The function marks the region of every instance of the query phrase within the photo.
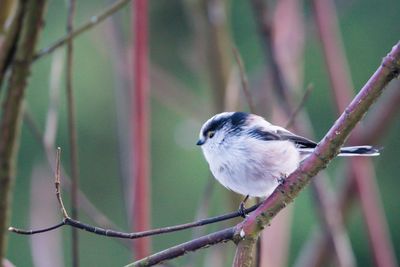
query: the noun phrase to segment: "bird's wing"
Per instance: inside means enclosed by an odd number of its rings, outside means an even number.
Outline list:
[[[251,129],[248,133],[251,137],[261,140],[265,141],[280,140],[281,140],[281,138],[279,134],[278,134],[274,131],[269,131],[262,128],[253,128],[255,129]]]
[[[287,140],[291,141],[295,143],[297,147],[302,148],[315,148],[317,145],[317,143],[311,140],[301,136],[296,135],[286,130],[278,130],[277,133],[280,137],[283,140]]]
[[[317,144],[313,141],[301,136],[296,135],[285,129],[277,126],[273,127],[269,127],[271,128],[271,130],[267,130],[264,128],[255,128],[249,131],[249,135],[260,140],[266,141],[279,140],[287,140],[293,142],[297,147],[302,148],[315,148]]]

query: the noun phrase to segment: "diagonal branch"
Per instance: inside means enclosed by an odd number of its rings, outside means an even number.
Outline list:
[[[396,114],[400,111],[400,107],[398,104],[400,100],[400,88],[398,85],[391,93],[389,97],[380,103],[375,115],[375,117],[369,120],[370,122],[364,131],[363,130],[364,135],[359,143],[371,144],[380,142],[379,141],[390,126]],[[303,266],[322,266],[331,253],[330,246],[330,240],[327,233],[321,233],[319,229],[315,229],[298,257],[294,266],[300,267]],[[337,201],[344,222],[348,216],[350,206],[355,199],[356,191],[356,185],[352,175],[339,186]],[[386,123],[381,123],[383,119]]]
[[[394,46],[392,50],[384,59],[382,64],[349,105],[322,140],[318,145],[315,150],[299,167],[299,168],[288,177],[283,184],[279,185],[272,195],[262,203],[260,207],[241,223],[236,227],[236,236],[244,235],[244,240],[250,239],[254,239],[271,220],[274,216],[296,197],[301,190],[308,184],[313,176],[314,176],[328,164],[339,151],[340,147],[343,145],[350,133],[380,95],[385,87],[391,80],[399,75],[400,69],[400,42]],[[242,261],[252,261],[250,253]],[[241,255],[241,251],[237,250],[236,256]]]
[[[185,243],[166,250],[148,257],[141,261],[127,265],[130,266],[150,266],[166,260],[178,257],[185,254],[187,252],[230,240],[236,243],[247,242],[252,242],[268,224],[274,216],[296,197],[299,193],[319,171],[326,167],[329,162],[335,157],[353,129],[366,113],[371,106],[379,97],[388,83],[400,74],[400,42],[394,46],[392,50],[384,59],[381,65],[376,71],[328,132],[318,145],[313,153],[286,179],[284,183],[280,184],[271,196],[267,199],[252,213],[241,223],[240,223],[233,228],[229,228]],[[95,233],[102,231],[102,235],[118,237],[112,231],[89,226],[68,217],[64,218],[65,224]],[[235,258],[235,262],[243,266],[242,262],[251,263],[251,256],[246,250],[238,249]],[[241,261],[237,260],[237,256],[241,256]],[[239,244],[239,248],[246,247]],[[158,259],[153,262],[152,259]]]
[[[132,0],[118,0],[107,8],[98,14],[93,16],[85,23],[78,27],[73,31],[69,33],[65,36],[56,41],[51,45],[38,51],[34,56],[33,59],[35,61],[40,58],[51,53],[55,50],[66,44],[69,41],[89,30],[103,21],[118,11]]]
[[[306,159],[300,167],[287,178],[283,184],[279,185],[272,195],[267,199],[252,213],[241,223],[236,226],[234,235],[230,236],[230,228],[208,235],[201,237],[201,240],[208,239],[207,244],[201,243],[196,239],[182,244],[147,257],[144,259],[126,266],[149,266],[184,255],[187,252],[202,248],[206,246],[230,240],[240,243],[243,242],[251,243],[269,223],[273,217],[298,195],[299,192],[309,183],[312,178],[330,162],[338,152],[350,133],[372,105],[378,98],[388,83],[400,74],[400,41],[384,59],[382,64],[373,75],[335,123],[317,147],[312,155]],[[251,250],[246,249],[249,247],[239,244],[234,260],[235,266],[247,266],[243,264],[251,264]]]
[[[197,238],[188,242],[183,243],[152,255],[127,265],[124,267],[152,266],[174,258],[176,258],[190,252],[213,245],[224,242],[232,241],[234,237],[235,231],[235,227],[229,227],[231,228],[224,229],[214,233]]]
[[[351,176],[355,181],[366,226],[375,262],[377,266],[397,266],[392,246],[388,236],[385,216],[382,208],[379,194],[374,176],[374,172],[371,160],[354,158],[350,160]],[[350,101],[353,93],[353,88],[344,50],[342,47],[335,6],[332,0],[315,0],[313,3],[316,20],[323,49],[328,72],[332,87],[337,111],[340,112],[344,109],[346,104]],[[353,139],[360,139],[363,131],[359,128],[354,132]],[[365,170],[371,170],[366,173]]]

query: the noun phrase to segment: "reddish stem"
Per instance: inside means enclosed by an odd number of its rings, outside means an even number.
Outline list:
[[[148,27],[147,23],[148,17],[147,4],[147,0],[138,0],[133,2],[133,8],[132,12],[134,17],[133,34],[135,38],[135,42],[133,54],[134,88],[133,87],[132,115],[133,139],[132,141],[134,154],[132,163],[134,167],[133,182],[133,192],[134,192],[132,217],[133,231],[142,231],[146,229],[150,229],[150,202],[149,173],[149,113],[148,92],[149,88],[148,73]],[[135,257],[142,258],[150,253],[150,239],[144,238],[135,241],[133,247]]]

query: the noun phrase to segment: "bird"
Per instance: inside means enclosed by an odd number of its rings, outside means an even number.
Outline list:
[[[289,175],[294,171],[305,158],[311,154],[317,145],[317,143],[307,138],[297,135],[282,127],[272,124],[259,115],[243,112],[223,112],[213,116],[204,123],[200,130],[199,138],[196,144],[201,147],[204,156],[214,177],[226,188],[244,196],[239,210],[243,216],[244,202],[250,197],[258,197],[265,198],[271,195],[277,186]],[[367,145],[342,147],[338,156],[376,156],[380,155],[380,149]]]

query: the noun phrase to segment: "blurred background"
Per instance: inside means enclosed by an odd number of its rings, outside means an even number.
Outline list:
[[[301,109],[291,129],[318,140],[324,135],[348,103],[343,99],[336,105],[332,73],[336,69],[349,83],[341,86],[351,88],[350,96],[358,92],[400,37],[399,17],[400,4],[399,0],[383,0],[320,1],[334,4],[335,9],[325,9],[312,1],[296,1],[186,0],[180,1],[158,0],[148,1],[149,7],[150,161],[151,228],[173,225],[232,211],[238,207],[241,196],[235,196],[211,178],[207,165],[196,142],[201,124],[217,112],[224,110],[251,110],[242,88],[241,73],[236,56],[240,53],[255,112],[273,122],[285,126],[291,113],[300,105]],[[127,6],[98,26],[74,40],[73,84],[75,92],[79,149],[80,189],[89,200],[121,230],[131,231],[132,192],[129,175],[135,167],[131,163],[131,115],[130,107],[132,76],[132,8]],[[52,169],[32,127],[32,119],[40,132],[44,131],[50,105],[59,97],[58,128],[54,145],[63,148],[62,161],[69,175],[69,157],[65,86],[65,52],[63,48],[34,62],[29,82],[25,106],[28,114],[23,124],[12,212],[12,225],[16,227],[37,228],[58,223],[61,217],[54,194]],[[378,121],[383,123],[377,137],[349,139],[349,143],[366,140],[384,148],[381,156],[371,160],[363,170],[372,175],[372,192],[377,191],[383,209],[378,214],[387,233],[391,255],[400,255],[400,224],[397,175],[400,171],[398,162],[400,123],[395,104],[386,121],[380,115],[399,94],[400,84],[398,80],[391,83],[388,89],[364,120],[365,126],[359,135],[364,136]],[[318,194],[309,186],[280,217],[272,221],[270,233],[263,235],[270,253],[278,256],[265,266],[306,266],[301,260],[310,256],[306,244],[321,229]],[[7,258],[17,266],[71,266],[70,229],[65,227],[58,230],[34,236],[9,235]],[[82,266],[123,266],[134,259],[129,245],[117,239],[107,238],[80,231],[80,260]],[[377,266],[364,214],[366,209],[361,209],[356,189],[348,193],[356,200],[349,204],[345,223],[352,256],[358,266]],[[231,266],[236,245],[228,243],[196,252],[172,261],[170,266]],[[65,1],[49,1],[45,24],[38,47],[43,49],[65,34],[67,11]],[[152,237],[150,251],[154,252],[231,225],[238,221],[227,221],[202,228]],[[336,158],[328,167],[325,179],[331,199],[338,200],[350,172],[349,161]],[[113,1],[78,1],[75,25],[80,25]],[[326,56],[330,44],[336,43],[345,59],[329,71]],[[325,36],[335,42],[322,43],[324,19],[330,19],[332,11],[339,30]],[[98,224],[87,211],[87,206],[80,204],[80,220],[92,224]],[[320,266],[337,266],[334,257]],[[64,197],[69,209],[69,195],[65,192]]]

